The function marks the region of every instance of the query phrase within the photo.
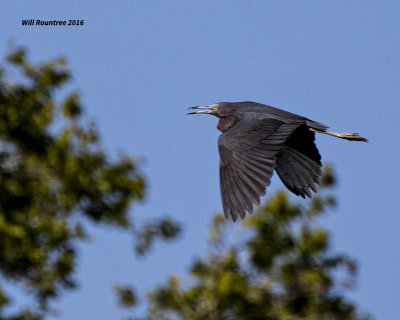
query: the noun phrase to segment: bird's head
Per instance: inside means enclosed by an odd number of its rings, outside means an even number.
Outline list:
[[[220,119],[218,123],[217,127],[221,132],[225,132],[229,129],[239,121],[238,112],[238,105],[234,103],[222,102],[214,104],[207,106],[199,106],[186,108],[189,110],[199,110],[197,111],[186,113],[189,114],[210,114],[215,116]]]

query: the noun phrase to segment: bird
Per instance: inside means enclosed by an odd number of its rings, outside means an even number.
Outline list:
[[[357,133],[337,133],[327,131],[328,127],[323,124],[281,109],[255,102],[246,101],[242,102],[221,102],[205,106],[190,107],[186,110],[195,110],[186,114],[210,114],[219,118],[217,129],[222,132],[218,140],[218,149],[220,157],[220,187],[224,216],[236,221],[239,216],[243,220],[247,214],[252,214],[254,206],[260,204],[260,198],[265,195],[274,171],[276,171],[286,188],[298,196],[312,198],[312,192],[317,192],[321,174],[321,157],[315,143],[315,133],[320,133],[352,141],[369,142]]]

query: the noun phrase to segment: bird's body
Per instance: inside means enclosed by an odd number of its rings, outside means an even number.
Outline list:
[[[268,186],[274,170],[276,170],[282,181],[288,189],[297,195],[311,197],[311,190],[316,192],[321,172],[321,158],[314,142],[314,132],[319,132],[350,140],[367,141],[356,133],[346,134],[339,134],[326,131],[327,126],[304,117],[273,107],[253,102],[242,102],[234,103],[222,102],[205,107],[192,107],[188,109],[201,109],[188,114],[197,114],[202,113],[216,115],[219,119],[217,127],[223,134],[219,137],[218,144],[220,156],[220,182],[222,199],[225,217],[232,217],[233,221],[239,216],[243,219],[247,213],[252,214],[254,204],[258,205]]]

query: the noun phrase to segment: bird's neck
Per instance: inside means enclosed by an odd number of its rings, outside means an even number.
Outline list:
[[[217,127],[217,129],[224,133],[225,132],[231,128],[235,123],[235,118],[233,117],[221,117],[218,122]]]

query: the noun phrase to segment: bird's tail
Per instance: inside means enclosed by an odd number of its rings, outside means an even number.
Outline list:
[[[302,153],[288,146],[285,146],[277,153],[276,166],[275,168],[280,178],[286,187],[295,194],[304,197],[311,197],[311,190],[317,193],[317,187],[321,173],[321,164],[311,159]]]

